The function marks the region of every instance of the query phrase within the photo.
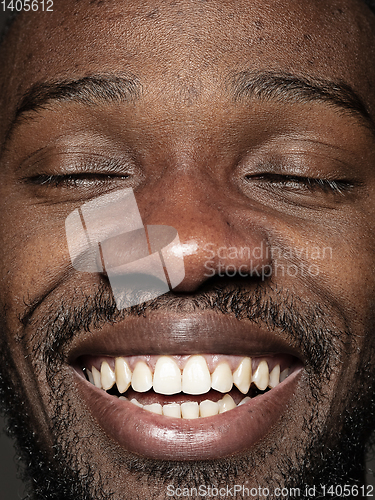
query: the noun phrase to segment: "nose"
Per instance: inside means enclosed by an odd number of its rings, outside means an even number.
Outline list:
[[[210,179],[179,175],[172,180],[163,175],[163,182],[155,186],[148,186],[135,196],[132,189],[111,192],[85,204],[71,213],[66,220],[66,231],[71,261],[78,271],[103,273],[107,275],[119,307],[141,303],[138,293],[148,292],[147,299],[156,297],[172,289],[178,292],[194,292],[212,277],[233,277],[262,278],[271,276],[271,262],[268,242],[261,214],[219,188]],[[125,290],[130,290],[134,297],[123,298]]]
[[[171,226],[177,230],[179,238],[180,253],[184,261],[185,277],[175,290],[179,292],[193,292],[214,276],[230,278],[236,276],[247,277],[251,279],[270,276],[271,262],[267,233],[262,224],[263,217],[259,211],[252,210],[237,197],[223,194],[223,190],[207,176],[191,175],[178,173],[178,175],[165,175],[159,185],[141,193],[138,202],[144,224],[151,224]]]

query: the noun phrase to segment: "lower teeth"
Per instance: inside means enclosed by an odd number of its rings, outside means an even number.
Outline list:
[[[213,416],[233,409],[244,404],[251,399],[248,395],[240,401],[237,406],[230,394],[225,394],[223,398],[216,402],[207,399],[200,403],[193,401],[187,401],[180,404],[178,403],[170,403],[163,405],[159,403],[154,403],[142,405],[136,398],[130,399],[130,402],[139,407],[147,411],[161,415],[177,418],[192,419]],[[119,399],[128,401],[129,399],[121,395]]]
[[[148,393],[145,400],[151,400],[151,402],[143,404],[133,395],[126,397],[118,392],[115,387],[105,392],[122,400],[129,401],[133,404],[149,412],[170,417],[188,419],[202,418],[224,413],[233,409],[246,403],[255,397],[263,394],[272,389],[268,388],[262,391],[257,388],[252,386],[246,396],[240,393],[233,395],[238,402],[238,405],[230,394],[226,394],[220,399],[215,401],[207,399],[200,402],[187,400],[183,401],[187,395],[182,395],[185,397],[180,399],[181,403],[170,401],[163,404],[156,402],[152,402],[153,396]],[[143,399],[145,396],[145,392],[142,396]]]

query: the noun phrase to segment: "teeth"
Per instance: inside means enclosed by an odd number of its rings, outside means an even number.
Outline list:
[[[163,409],[161,404],[157,403],[153,403],[151,404],[142,406],[144,407],[142,408],[153,413],[155,413],[161,415],[163,414]]]
[[[212,375],[212,380],[211,385],[213,389],[223,393],[229,392],[232,388],[233,384],[233,379],[232,372],[228,364],[229,363],[222,363],[217,366]]]
[[[199,417],[199,406],[197,402],[186,402],[181,404],[181,408],[182,418],[189,419],[194,419]]]
[[[156,394],[171,395],[182,393],[196,395],[206,394],[212,389],[224,394],[221,400],[215,402],[209,399],[204,400],[199,404],[194,401],[187,401],[181,404],[175,403],[164,404],[154,403],[143,405],[134,398],[129,401],[139,407],[156,414],[179,418],[189,419],[212,416],[231,410],[248,402],[251,398],[247,396],[237,405],[229,393],[235,384],[239,391],[246,395],[253,382],[259,390],[273,389],[286,379],[290,373],[290,368],[286,368],[281,372],[280,363],[275,365],[270,374],[267,359],[260,359],[256,370],[252,375],[252,360],[248,357],[243,358],[233,374],[228,360],[223,360],[217,364],[211,376],[205,356],[200,355],[193,355],[188,358],[182,373],[175,358],[170,356],[161,356],[156,359],[154,373],[145,361],[137,361],[132,374],[127,358],[120,357],[114,358],[115,371],[113,371],[108,361],[102,361],[100,371],[93,365],[90,370],[85,366],[85,372],[89,381],[97,387],[109,391],[116,383],[119,394],[124,394],[131,386],[134,391],[143,393],[153,389]],[[119,399],[127,400],[126,396]],[[211,363],[216,362],[214,357]],[[152,362],[148,361],[152,367]]]
[[[239,404],[237,405],[240,406],[251,400],[251,398],[247,396],[248,397],[243,398]]]
[[[228,394],[226,394],[219,402],[218,400],[219,412],[219,413],[223,413],[236,407],[236,405],[232,397]]]
[[[123,393],[127,391],[130,385],[132,376],[131,370],[126,362],[123,358],[116,358],[115,363],[115,374],[117,387],[119,392]]]
[[[137,406],[141,408],[143,408],[143,405],[140,403],[134,398],[130,400],[130,402]]]
[[[207,393],[211,388],[211,378],[206,361],[204,357],[199,355],[197,355],[189,358],[187,362],[183,371],[182,378],[182,391],[187,394],[197,395]]]
[[[167,416],[178,418],[181,418],[181,408],[180,404],[176,403],[172,403],[163,406],[163,413],[166,417]]]
[[[101,371],[100,373],[102,386],[104,390],[108,390],[112,388],[116,381],[115,374],[112,370],[109,365],[106,361],[104,361],[101,366]]]
[[[269,387],[272,388],[276,387],[279,383],[280,375],[280,365],[276,365],[272,370],[269,377]]]
[[[131,384],[133,389],[137,392],[146,392],[150,390],[152,386],[152,373],[150,369],[147,364],[140,360],[136,365],[132,376],[132,380]]]
[[[253,377],[253,381],[257,387],[261,390],[265,390],[268,386],[269,380],[269,373],[268,366],[267,362],[264,360],[259,363],[258,367],[255,372]]]
[[[94,381],[94,383],[96,387],[101,389],[102,388],[100,372],[93,366],[92,369],[92,373]]]
[[[287,368],[281,372],[280,377],[280,383],[282,382],[288,377],[289,373],[289,369]]]
[[[236,387],[245,395],[249,390],[251,382],[251,359],[247,357],[242,360],[240,364],[233,374],[233,382]]]
[[[87,369],[86,371],[88,376],[88,378],[91,384],[95,385],[94,380],[92,373],[93,372]]]
[[[181,404],[175,403],[167,404],[163,406],[158,403],[154,403],[147,405],[143,405],[134,398],[129,401],[139,407],[156,414],[177,418],[191,419],[195,419],[199,417],[208,417],[217,415],[217,414],[226,412],[237,407],[232,397],[227,393],[222,399],[216,402],[209,400],[202,401],[199,405],[197,402],[186,402]],[[251,400],[251,397],[246,397],[237,405],[240,406]],[[120,397],[121,400],[128,400],[124,397]]]
[[[157,393],[168,395],[176,394],[181,392],[182,383],[181,380],[181,372],[176,362],[172,358],[165,356],[161,356],[157,361],[154,372],[153,383],[153,390]]]
[[[217,415],[219,412],[219,404],[210,400],[205,400],[200,403],[200,416],[203,417],[207,417]]]

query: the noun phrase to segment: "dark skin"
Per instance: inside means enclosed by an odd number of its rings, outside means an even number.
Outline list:
[[[375,118],[375,18],[361,2],[351,1],[304,3],[290,0],[274,3],[258,1],[229,3],[181,2],[141,3],[106,2],[92,5],[87,2],[56,2],[55,11],[34,16],[25,14],[18,19],[2,49],[0,138],[3,143],[21,97],[36,83],[80,79],[91,75],[135,77],[140,89],[135,97],[114,102],[102,101],[89,105],[77,100],[50,102],[41,109],[25,113],[8,136],[1,155],[2,179],[0,190],[1,280],[0,301],[5,311],[1,325],[17,371],[9,375],[26,399],[31,430],[35,430],[40,447],[52,458],[52,445],[57,441],[78,457],[79,465],[89,461],[95,471],[100,471],[104,498],[151,498],[164,498],[165,492],[156,479],[148,484],[129,471],[130,452],[111,440],[102,430],[80,398],[68,358],[74,347],[92,334],[81,330],[64,349],[56,378],[62,386],[64,403],[77,414],[73,424],[61,435],[55,436],[56,393],[47,382],[46,367],[36,346],[44,343],[42,320],[70,298],[94,295],[100,286],[108,287],[105,275],[79,273],[72,269],[64,233],[64,222],[69,213],[88,200],[111,190],[133,187],[144,223],[175,226],[185,248],[185,278],[174,293],[188,301],[212,285],[205,274],[206,244],[232,247],[269,245],[285,248],[332,247],[332,258],[319,260],[319,275],[275,276],[271,284],[309,304],[322,306],[336,335],[327,339],[337,349],[328,357],[329,375],[321,381],[304,358],[306,370],[285,417],[257,445],[241,454],[252,465],[236,479],[236,484],[270,485],[270,471],[287,471],[282,458],[288,456],[297,469],[310,445],[313,433],[325,436],[327,449],[338,448],[347,408],[356,404],[354,395],[363,393],[363,406],[371,404],[370,382],[362,389],[364,381],[373,379],[375,270],[375,138],[371,120]],[[245,71],[251,77],[265,71],[348,84],[364,103],[368,116],[321,100],[263,99],[253,96],[233,99],[233,76]],[[340,192],[309,186],[307,179],[340,180]],[[59,184],[44,184],[39,176],[68,174],[78,176]],[[260,286],[266,291],[271,282],[249,278],[245,284],[248,295]],[[347,475],[362,481],[361,463],[357,460]],[[312,262],[303,255],[292,260],[299,270]],[[314,406],[311,384],[319,380],[318,406]],[[357,442],[362,456],[367,431],[363,430]],[[272,265],[272,259],[263,255],[253,265]],[[279,472],[271,479],[282,486],[287,480]],[[35,303],[34,311],[23,324],[19,321]],[[293,345],[289,334],[280,330],[277,335]],[[222,286],[238,286],[238,282],[222,279]],[[304,416],[312,417],[314,424],[304,427]],[[75,435],[81,436],[81,443],[72,445]],[[92,491],[100,479],[95,472]],[[178,346],[172,345],[169,352],[179,353]],[[108,159],[114,160],[115,167],[108,167]],[[235,265],[247,264],[238,258]],[[279,263],[289,265],[284,256]]]

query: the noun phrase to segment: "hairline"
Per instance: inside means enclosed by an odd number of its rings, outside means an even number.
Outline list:
[[[18,17],[21,12],[22,11],[18,12],[15,10],[10,13],[6,19],[6,20],[5,24],[0,32],[0,46],[1,46],[6,38],[7,34],[14,22]],[[361,2],[367,6],[374,15],[375,15],[375,0],[360,0]]]

